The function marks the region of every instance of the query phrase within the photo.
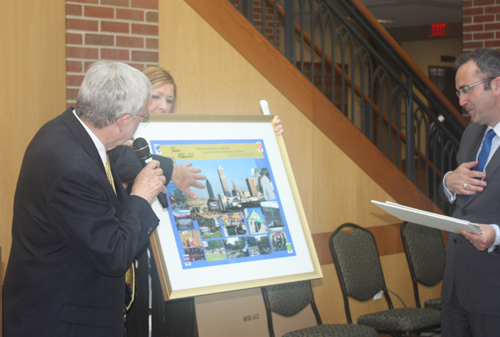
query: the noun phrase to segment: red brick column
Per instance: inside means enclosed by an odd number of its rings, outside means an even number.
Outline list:
[[[500,49],[500,0],[463,0],[463,48],[464,52],[467,52],[477,48],[487,48]]]
[[[66,38],[67,82],[67,106],[75,106],[79,87],[86,71],[93,62],[100,60],[113,60],[122,61],[141,70],[147,66],[158,65],[158,0],[66,0]]]

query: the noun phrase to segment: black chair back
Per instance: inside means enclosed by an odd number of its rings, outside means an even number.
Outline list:
[[[315,303],[310,281],[301,281],[299,282],[289,283],[263,287],[262,290],[268,321],[268,327],[270,332],[270,336],[274,337],[274,331],[272,319],[272,311],[286,317],[290,317],[297,314],[310,304],[314,313],[318,325],[322,324],[320,316]]]
[[[382,269],[375,240],[371,232],[357,225],[350,223],[346,223],[341,226],[331,235],[329,244],[344,298],[345,309],[348,322],[352,322],[348,300],[348,296],[360,301],[367,301],[383,290],[390,309],[393,307],[392,301],[388,296]]]
[[[437,229],[412,223],[404,222],[401,227],[401,235],[412,279],[414,291],[415,299],[417,307],[421,307],[418,289],[418,283],[428,287],[436,286],[443,278],[445,261],[445,248],[441,232]]]

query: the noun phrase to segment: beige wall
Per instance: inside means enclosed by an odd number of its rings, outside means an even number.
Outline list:
[[[13,198],[23,154],[31,138],[45,122],[64,111],[66,95],[65,88],[65,6],[64,0],[3,0],[1,4],[0,17],[0,112],[2,121],[0,125],[0,162],[2,166],[0,177],[0,245],[2,249],[1,271],[4,276],[11,245],[11,233]]]
[[[453,56],[457,58],[462,54],[462,38],[439,38],[441,39],[427,40],[405,41],[400,44],[405,51],[413,60],[422,71],[427,75],[430,74],[428,70],[429,66],[453,67],[453,62],[441,62],[441,56]]]
[[[281,116],[285,130],[284,139],[312,234],[332,231],[344,222],[353,222],[365,227],[388,225],[399,221],[372,207],[369,200],[393,200],[315,126],[266,79],[182,0],[160,0],[159,12],[160,38],[159,51],[160,55],[159,64],[171,72],[176,81],[179,93],[177,107],[179,113],[196,114],[260,114],[259,99],[268,100],[271,113]],[[346,322],[340,290],[333,264],[323,265],[324,278],[313,282],[316,299],[324,323],[341,323]],[[414,305],[410,276],[404,254],[395,254],[381,258],[386,275],[388,287],[402,297],[407,305]],[[368,304],[372,310],[385,308],[384,301],[374,301]],[[367,309],[354,303],[352,311],[354,318]],[[395,307],[402,307],[398,299],[394,298]],[[440,292],[434,289],[434,298]]]
[[[454,62],[441,62],[441,56],[451,56],[458,58],[462,53],[462,38],[439,38],[437,39],[433,39],[409,41],[402,41],[401,46],[404,50],[411,58],[425,75],[429,77],[429,67],[453,67]],[[423,96],[421,92],[415,89],[416,93],[423,102],[427,102],[427,99]],[[425,128],[421,128],[421,136],[422,142],[425,142],[426,137]],[[425,154],[427,149],[425,145],[421,145],[421,151]],[[455,101],[450,102],[455,104],[458,98],[454,96]]]

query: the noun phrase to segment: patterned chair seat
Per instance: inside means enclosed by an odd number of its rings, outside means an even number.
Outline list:
[[[424,303],[425,308],[430,308],[434,309],[441,310],[442,306],[442,298],[440,297],[441,298],[437,298],[426,300]]]
[[[348,324],[337,324],[335,325],[320,325],[298,330],[287,333],[282,337],[343,337],[347,336],[352,337],[377,337],[376,331],[369,327],[360,325]]]
[[[441,317],[441,312],[435,309],[413,308],[399,308],[397,309],[392,309],[369,314],[363,315],[358,318],[358,324],[361,324],[373,327],[378,331],[414,331],[424,329],[430,326],[440,325]]]

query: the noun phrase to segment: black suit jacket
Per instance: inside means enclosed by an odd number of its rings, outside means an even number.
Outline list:
[[[107,152],[115,173],[120,177],[121,181],[132,185],[136,177],[143,168],[141,163],[134,151],[132,147],[121,145]],[[152,158],[160,162],[160,166],[166,179],[166,186],[169,182],[173,172],[173,160],[170,158],[156,155],[152,155]]]
[[[463,308],[467,311],[485,315],[500,316],[500,254],[494,252],[490,253],[486,251],[480,252],[466,239],[462,235],[450,233],[448,237],[447,246],[445,271],[442,289],[443,301],[449,303],[454,285],[457,296]],[[454,207],[453,217],[468,220],[473,223],[494,224],[500,224],[500,148],[492,157],[486,168],[486,179],[487,185],[483,192],[477,193],[468,200],[466,195],[457,195]],[[464,132],[457,158],[458,165],[466,162],[475,161],[478,150],[487,127],[471,123]],[[444,200],[448,200],[445,196]]]
[[[13,226],[12,231],[13,241],[3,289],[4,337],[37,336],[123,336],[123,322],[125,273],[139,249],[144,245],[159,222],[147,201],[139,197],[126,194],[117,175],[113,174],[116,187],[116,194],[108,181],[101,159],[93,142],[70,108],[62,114],[42,127],[32,140],[25,153],[15,194]]]

